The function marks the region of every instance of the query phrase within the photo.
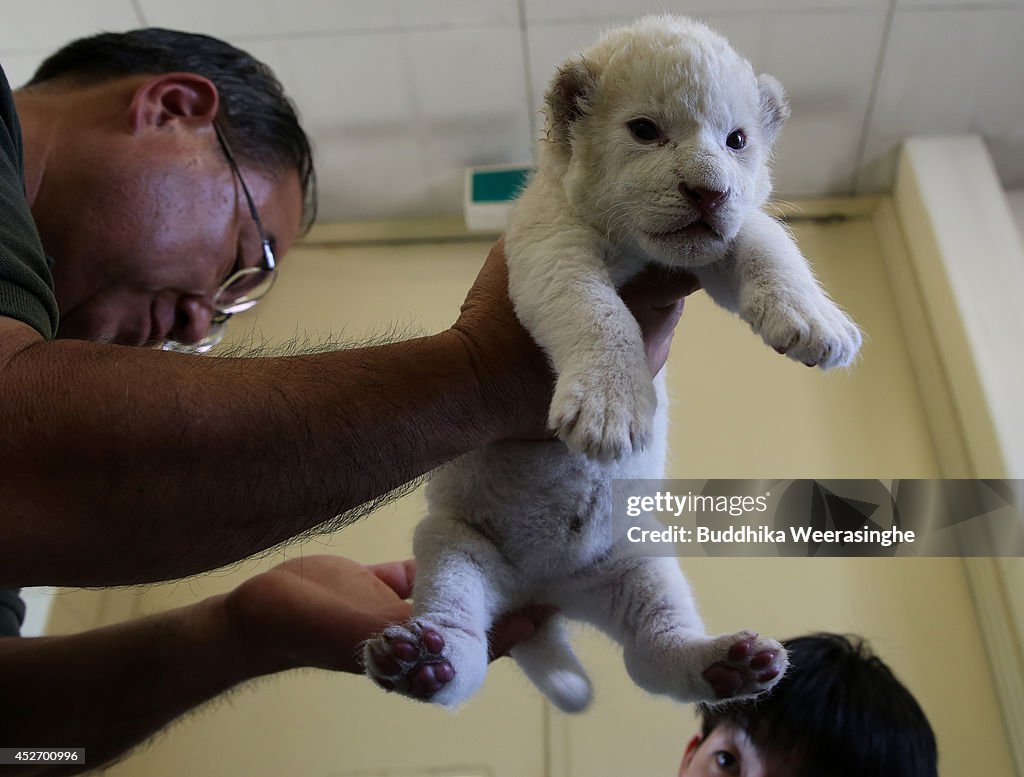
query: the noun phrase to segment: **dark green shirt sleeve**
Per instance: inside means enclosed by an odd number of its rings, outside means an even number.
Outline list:
[[[12,94],[4,72],[0,67],[0,316],[15,318],[32,326],[47,339],[53,339],[57,325],[57,308],[52,286],[52,278],[25,195],[23,177],[23,151],[21,134]],[[25,616],[25,606],[16,590],[0,590],[0,636],[18,636]]]
[[[23,175],[24,163],[21,132],[13,98],[6,76],[0,67],[0,315],[20,320],[36,329],[45,339],[52,339],[57,332],[58,314],[51,273],[25,195]]]
[[[19,636],[20,627],[24,620],[25,612],[25,605],[18,595],[18,589],[10,590],[0,589],[0,637],[9,636]]]

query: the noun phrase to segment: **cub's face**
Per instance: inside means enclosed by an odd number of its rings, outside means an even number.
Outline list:
[[[561,68],[548,93],[549,137],[566,163],[564,185],[570,201],[580,215],[615,242],[631,242],[655,259],[671,264],[702,265],[722,257],[748,214],[763,204],[771,191],[767,164],[774,139],[788,112],[780,84],[768,76],[755,77],[750,64],[736,54],[725,40],[697,22],[669,17],[655,17],[610,33],[580,59],[570,61]]]

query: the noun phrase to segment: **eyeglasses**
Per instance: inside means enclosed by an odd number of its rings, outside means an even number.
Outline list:
[[[196,343],[181,343],[174,341],[166,341],[160,346],[164,350],[191,353],[205,353],[222,341],[226,333],[227,323],[232,315],[251,309],[270,291],[276,279],[276,262],[271,242],[267,236],[250,191],[245,183],[234,155],[219,125],[215,121],[213,126],[220,145],[241,187],[260,239],[262,251],[262,263],[257,266],[234,269],[219,287],[212,300],[212,305],[215,312],[205,337]]]

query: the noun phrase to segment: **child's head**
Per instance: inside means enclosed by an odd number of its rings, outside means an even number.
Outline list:
[[[818,634],[785,641],[790,660],[789,672],[770,693],[753,701],[704,709],[702,735],[691,740],[680,771],[680,776],[732,775],[746,777],[936,777],[937,755],[935,739],[928,720],[914,698],[880,659],[872,654],[861,640],[830,634]]]

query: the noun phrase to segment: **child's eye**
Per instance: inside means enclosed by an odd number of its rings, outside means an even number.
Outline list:
[[[733,774],[738,774],[738,761],[731,752],[720,750],[713,753],[714,764],[724,771]]]

